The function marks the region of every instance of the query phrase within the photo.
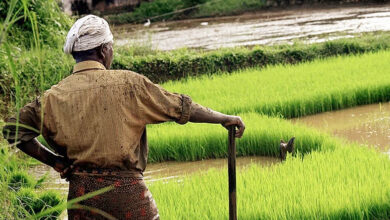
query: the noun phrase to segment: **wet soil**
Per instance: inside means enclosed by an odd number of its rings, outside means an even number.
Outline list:
[[[148,27],[142,25],[122,25],[114,27],[115,43],[118,45],[143,46],[149,46],[153,49],[166,50],[171,50],[185,47],[192,48],[214,49],[224,47],[260,45],[285,44],[291,44],[295,41],[299,40],[307,43],[319,42],[341,38],[350,38],[355,36],[359,33],[378,31],[390,31],[390,4],[383,5],[374,5],[337,8],[295,9],[280,11],[274,11],[220,18],[198,19],[179,21],[163,22],[153,23]]]

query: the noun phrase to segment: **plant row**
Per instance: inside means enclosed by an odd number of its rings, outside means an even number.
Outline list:
[[[226,129],[220,125],[200,124],[191,123],[184,125],[179,125],[171,123],[148,126],[149,152],[148,162],[178,161],[191,161],[215,158],[223,158],[227,157],[228,135]],[[280,140],[283,139],[287,142],[292,136],[296,138],[295,145],[296,151],[302,154],[306,154],[312,151],[326,150],[325,147],[329,150],[333,149],[336,144],[328,142],[328,136],[302,126],[292,124],[288,121],[278,118],[274,118],[254,113],[246,113],[240,115],[246,124],[246,130],[244,135],[241,139],[237,139],[237,156],[244,156],[260,155],[265,156],[278,156]]]
[[[379,34],[368,34],[356,39],[344,39],[308,45],[302,45],[298,44],[294,45],[270,46],[266,47],[257,46],[253,48],[226,48],[213,51],[194,51],[183,49],[164,53],[162,52],[152,53],[151,55],[135,56],[131,48],[122,47],[117,50],[113,64],[113,69],[125,69],[140,73],[148,77],[153,81],[157,83],[205,74],[213,74],[223,72],[231,72],[240,69],[252,67],[261,67],[278,64],[292,64],[314,60],[332,56],[357,54],[369,52],[373,52],[389,48],[390,44],[390,36],[387,34]]]
[[[186,94],[190,96],[194,102],[228,114],[240,114],[246,112],[256,112],[261,114],[281,116],[285,118],[292,118],[365,104],[390,101],[390,65],[388,61],[390,57],[390,51],[381,51],[381,52],[352,56],[342,56],[309,62],[298,65],[279,65],[260,69],[256,68],[238,71],[231,74],[225,74],[192,78],[179,81],[170,81],[161,85],[169,91]]]

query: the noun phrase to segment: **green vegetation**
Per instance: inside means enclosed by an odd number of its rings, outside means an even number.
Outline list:
[[[188,124],[184,126],[176,125],[172,123],[168,124],[151,125],[148,131],[149,145],[149,162],[159,162],[172,160],[177,161],[187,161],[200,160],[210,158],[220,158],[227,157],[227,130],[220,125],[198,124]],[[281,139],[287,140],[293,136],[296,137],[295,147],[302,155],[317,150],[330,150],[334,149],[335,144],[328,140],[328,136],[302,126],[294,125],[287,121],[279,118],[272,118],[253,113],[240,115],[246,124],[247,129],[242,139],[238,139],[236,144],[240,146],[237,150],[237,156],[261,155],[266,156],[279,156],[279,145]]]
[[[390,219],[390,161],[387,156],[366,148],[357,146],[338,146],[334,151],[322,152],[313,152],[303,157],[293,158],[289,157],[285,163],[268,167],[262,167],[254,165],[246,169],[238,169],[237,174],[237,207],[239,219]],[[228,219],[228,183],[226,170],[211,170],[205,174],[195,174],[178,181],[173,180],[149,183],[149,188],[156,200],[159,210],[162,219]],[[239,144],[238,149],[243,146]]]
[[[280,115],[285,118],[291,118],[359,105],[390,100],[390,79],[388,75],[390,51],[382,51],[377,53],[360,55],[348,57],[337,57],[305,63],[298,65],[280,65],[273,67],[268,67],[261,70],[253,69],[239,71],[233,74],[225,74],[186,79],[181,81],[168,82],[162,85],[167,90],[190,95],[194,101],[219,111],[231,114],[236,114],[246,112],[255,112],[270,115]]]
[[[30,217],[35,214],[45,211],[52,207],[63,204],[64,200],[58,192],[51,190],[40,190],[42,183],[46,180],[46,176],[44,176],[40,179],[37,180],[30,175],[26,171],[32,163],[32,161],[22,156],[15,154],[15,149],[9,147],[4,141],[0,141],[0,205],[3,207],[0,210],[0,219],[25,219]],[[65,209],[49,211],[42,219],[55,219]],[[4,125],[0,122],[0,128]]]
[[[28,48],[32,48],[37,43],[36,40],[43,45],[51,47],[56,47],[64,42],[63,36],[66,35],[67,31],[70,27],[72,20],[61,11],[56,0],[19,0],[17,1],[11,0],[0,1],[0,44],[6,39],[6,41],[18,47],[18,50],[22,50]],[[14,8],[11,13],[12,17],[17,19],[13,22],[7,23],[7,14],[12,5]]]
[[[237,140],[237,155],[262,155],[275,156],[278,152],[279,140],[296,136],[297,158],[289,157],[286,162],[270,167],[253,166],[238,171],[237,183],[238,215],[240,219],[388,219],[390,215],[390,161],[387,156],[366,147],[348,145],[323,133],[301,126],[292,124],[280,118],[266,116],[254,113],[243,113],[254,111],[258,113],[293,117],[389,99],[390,85],[386,68],[390,54],[389,50],[376,53],[347,57],[339,57],[320,60],[293,66],[291,65],[268,67],[262,70],[251,69],[231,74],[225,74],[165,83],[164,87],[171,91],[187,93],[197,102],[225,112],[239,114],[248,127],[242,139]],[[149,187],[157,202],[161,217],[169,219],[228,219],[228,184],[226,171],[212,170],[204,174],[195,174],[180,180],[150,182]],[[179,160],[197,160],[206,158],[227,157],[227,131],[219,125],[203,125],[193,124],[182,126],[174,124],[151,125],[149,129],[150,161]]]
[[[322,133],[300,126],[291,124],[283,119],[369,103],[390,100],[390,83],[385,70],[389,67],[386,60],[390,58],[390,52],[382,50],[389,48],[389,38],[387,33],[379,35],[369,34],[360,39],[340,40],[321,44],[227,49],[204,52],[183,49],[166,53],[156,52],[149,56],[137,56],[131,48],[118,48],[114,68],[128,69],[144,74],[157,82],[173,79],[186,78],[178,82],[167,82],[163,86],[169,90],[189,94],[194,101],[223,112],[241,115],[247,125],[247,131],[243,139],[238,140],[238,155],[277,155],[279,140],[296,136],[297,158],[289,157],[286,162],[267,168],[253,166],[238,173],[238,208],[240,218],[247,219],[262,218],[266,219],[323,218],[338,219],[342,218],[385,219],[390,217],[389,159],[372,150],[356,146],[348,146]],[[12,9],[11,14],[0,10],[0,111],[16,110],[30,99],[69,75],[74,61],[62,53],[62,44],[71,20],[59,12],[54,0],[45,1],[41,0],[8,0],[0,3],[0,9]],[[16,149],[0,140],[0,209],[0,219],[18,219],[31,218],[54,219],[66,208],[85,198],[79,198],[66,204],[58,194],[52,191],[38,192],[46,177],[36,180],[25,172],[33,162],[15,153]],[[186,178],[181,182],[154,182],[150,187],[158,203],[162,218],[183,219],[218,219],[227,217],[227,175],[216,170]],[[194,124],[183,126],[167,124],[149,126],[150,161],[154,162],[170,160],[196,160],[226,156],[226,130],[220,126]],[[202,3],[208,0],[186,0],[180,5],[170,4],[172,0],[155,0],[148,7],[162,3],[157,9],[167,11]],[[254,1],[246,0],[235,6],[237,10],[244,5],[255,8]],[[339,57],[314,61],[330,56],[360,54],[352,57]],[[267,67],[225,73],[249,67],[263,67]],[[108,190],[106,189],[86,195],[88,198]],[[226,14],[231,8],[217,9]],[[141,13],[153,12],[153,7]],[[211,74],[197,78],[186,77]],[[300,62],[307,62],[300,65],[289,65]],[[360,53],[383,51],[371,54]],[[0,120],[0,128],[4,125]]]
[[[373,52],[390,48],[390,37],[389,33],[370,33],[351,39],[342,39],[323,43],[309,44],[302,44],[271,46],[257,46],[253,48],[224,48],[213,51],[198,51],[183,49],[166,52],[152,51],[148,50],[147,54],[138,55],[132,48],[121,47],[116,49],[113,65],[113,69],[125,69],[135,71],[148,77],[155,82],[161,82],[205,74],[214,74],[220,72],[231,72],[240,69],[251,67],[261,67],[269,65],[282,64],[292,64],[320,59],[332,56],[357,54],[369,52]]]
[[[0,114],[14,107],[18,110],[21,105],[28,99],[31,94],[39,92],[46,86],[43,82],[44,77],[51,79],[59,76],[45,74],[44,71],[52,70],[53,65],[47,65],[53,61],[42,62],[43,58],[49,58],[48,53],[52,47],[57,47],[63,41],[64,29],[69,27],[70,19],[61,13],[55,0],[9,0],[0,2],[0,108]],[[0,137],[0,204],[2,208],[0,212],[0,219],[25,219],[44,212],[39,219],[56,219],[65,208],[50,211],[51,207],[63,204],[63,199],[58,192],[50,191],[38,192],[37,188],[41,187],[47,176],[37,180],[27,173],[28,166],[32,164],[30,159],[16,154],[16,147],[10,147]],[[4,126],[4,122],[0,119],[0,130]]]

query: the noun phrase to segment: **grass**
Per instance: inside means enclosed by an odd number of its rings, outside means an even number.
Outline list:
[[[286,118],[296,117],[360,105],[390,100],[390,79],[388,75],[390,55],[390,51],[382,51],[377,53],[346,57],[340,57],[318,60],[294,66],[290,65],[280,65],[263,69],[251,69],[239,71],[232,74],[224,74],[216,76],[208,76],[197,78],[191,78],[180,81],[172,81],[162,85],[167,90],[190,95],[195,102],[219,111],[230,114],[235,114],[247,112],[255,112],[270,115],[280,115]]]
[[[390,160],[384,155],[364,147],[352,146],[338,147],[333,151],[323,152],[313,152],[302,158],[289,158],[285,163],[268,167],[262,167],[255,165],[237,171],[237,206],[239,219],[388,219],[390,215]],[[196,174],[179,181],[162,181],[154,182],[148,186],[157,202],[161,219],[228,219],[228,190],[227,171],[211,170],[205,174]]]
[[[184,126],[176,125],[171,123],[148,126],[149,152],[148,162],[159,162],[172,160],[177,161],[189,161],[200,160],[210,158],[220,158],[227,157],[227,130],[220,125],[198,124],[194,124],[190,123]],[[279,145],[281,139],[288,140],[295,135],[296,139],[295,146],[300,153],[305,154],[314,151],[334,149],[335,143],[329,142],[329,136],[303,126],[294,125],[287,121],[279,118],[273,118],[253,113],[246,113],[241,115],[246,125],[246,131],[242,139],[237,139],[237,145],[241,146],[237,148],[237,155],[242,156],[260,155],[267,156],[279,156]]]

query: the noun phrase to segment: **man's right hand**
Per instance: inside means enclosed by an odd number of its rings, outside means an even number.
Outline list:
[[[73,165],[71,165],[70,161],[69,161],[62,157],[58,156],[56,159],[55,163],[53,167],[53,169],[60,173],[61,178],[63,179],[68,178],[71,173],[71,172],[73,169]]]
[[[245,125],[241,118],[239,116],[235,116],[227,115],[225,120],[222,124],[227,130],[228,128],[228,127],[233,125],[239,129],[236,132],[235,137],[240,138],[241,138],[245,130]]]

